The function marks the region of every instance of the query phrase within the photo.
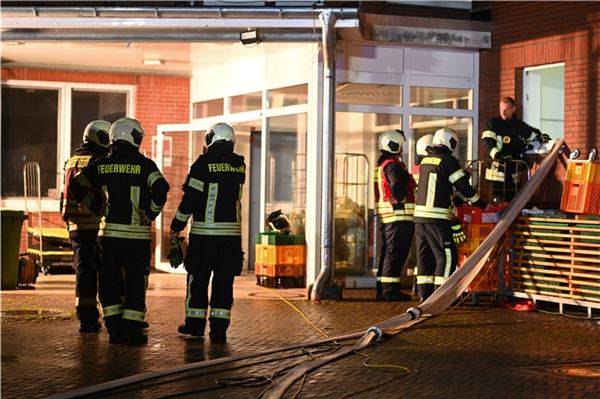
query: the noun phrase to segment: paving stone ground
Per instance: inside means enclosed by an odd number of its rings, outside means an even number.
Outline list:
[[[359,330],[403,312],[411,303],[383,303],[372,300],[374,290],[344,291],[345,300],[314,304],[305,300],[305,289],[270,290],[257,286],[253,275],[242,276],[236,282],[232,324],[226,345],[182,338],[175,331],[184,318],[185,275],[153,273],[150,278],[147,304],[150,327],[148,346],[136,347],[108,344],[106,329],[97,334],[80,334],[73,310],[74,275],[41,276],[34,290],[3,291],[1,327],[1,398],[35,398],[58,394],[142,373],[163,371],[171,368],[212,359],[255,353],[292,344],[313,341],[324,337],[301,315],[299,310],[326,335],[333,336]],[[291,387],[285,397],[316,398],[600,398],[600,327],[595,320],[538,312],[519,312],[482,305],[474,305],[462,305],[362,350],[371,364],[391,367],[364,367],[365,356],[350,355],[322,367]],[[100,397],[149,398],[191,397],[210,398],[256,398],[269,386],[268,379],[283,375],[288,368],[312,356],[321,356],[336,348],[329,345],[311,349],[311,353],[296,350],[177,373],[160,379],[127,386]]]

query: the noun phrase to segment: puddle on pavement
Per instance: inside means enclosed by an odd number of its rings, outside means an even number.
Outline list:
[[[554,369],[553,372],[560,375],[572,377],[591,378],[600,378],[600,365],[595,367],[569,367]]]
[[[3,318],[9,318],[32,319],[68,319],[73,316],[69,314],[64,312],[48,309],[16,309],[14,310],[1,310],[0,315]]]

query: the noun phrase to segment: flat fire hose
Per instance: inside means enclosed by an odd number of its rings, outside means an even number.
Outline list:
[[[366,347],[383,334],[393,335],[424,318],[429,315],[441,314],[465,291],[484,266],[496,244],[518,216],[529,200],[532,197],[553,167],[565,140],[560,140],[541,164],[532,177],[517,194],[503,213],[495,227],[490,234],[473,253],[459,269],[452,274],[448,280],[417,308],[410,308],[404,313],[381,322],[369,328],[363,336],[353,346],[345,347],[332,354],[316,359],[303,362],[277,381],[265,395],[264,399],[276,399],[281,398],[289,387],[305,374],[321,366],[355,351]]]

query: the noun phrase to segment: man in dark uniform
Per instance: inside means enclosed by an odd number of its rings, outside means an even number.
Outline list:
[[[176,240],[186,225],[189,218],[193,216],[189,237],[188,253],[184,262],[187,273],[187,292],[185,306],[185,323],[178,328],[179,333],[203,338],[207,315],[210,322],[210,340],[215,343],[222,343],[226,341],[226,332],[230,323],[230,318],[233,301],[233,278],[241,273],[243,261],[243,255],[241,243],[241,203],[242,187],[245,181],[245,166],[243,157],[234,153],[235,135],[233,129],[227,123],[218,123],[208,129],[205,136],[208,151],[198,157],[191,167],[182,188],[184,193],[175,216],[171,223],[170,240]],[[212,276],[212,290],[209,304],[208,295],[208,286]]]
[[[528,143],[535,139],[542,142],[549,137],[516,117],[516,101],[510,97],[505,97],[500,100],[499,107],[500,115],[487,120],[486,129],[481,136],[485,150],[493,162],[490,168],[486,169],[486,179],[493,182],[492,195],[508,202],[512,200],[521,186],[520,173],[524,167],[520,165],[520,172],[517,166],[516,160],[525,160],[525,154]]]
[[[458,143],[458,136],[451,128],[442,128],[435,132],[432,142],[433,147],[428,156],[421,161],[420,174],[414,216],[418,266],[417,287],[421,301],[425,300],[448,279],[455,269],[458,261],[458,257],[452,229],[454,216],[452,209],[453,188],[462,193],[469,203],[480,208],[485,208],[487,204],[481,200],[470,184],[468,176],[461,167],[458,160],[452,154]]]
[[[138,345],[147,343],[147,336],[141,331],[145,326],[145,296],[150,267],[151,249],[151,223],[160,213],[166,201],[169,186],[154,162],[140,153],[139,148],[145,131],[137,120],[129,118],[122,118],[111,124],[110,135],[112,144],[110,155],[91,164],[75,178],[71,186],[77,200],[96,213],[103,215],[100,227],[98,242],[99,258],[99,292],[106,326],[110,335],[110,343],[121,343],[131,345]],[[93,195],[93,187],[102,187],[101,195]]]
[[[86,208],[78,204],[69,191],[70,182],[80,171],[96,160],[108,154],[110,122],[102,120],[96,120],[89,123],[84,130],[83,143],[75,150],[74,155],[67,160],[63,168],[64,176],[63,189],[61,193],[60,206],[63,219],[67,225],[70,240],[74,255],[74,268],[76,272],[76,314],[80,322],[80,332],[98,332],[100,327],[97,300],[98,282],[97,273],[94,263],[94,254],[100,221],[100,217],[92,213]]]
[[[376,212],[381,223],[382,243],[377,274],[377,299],[388,301],[411,301],[411,296],[401,292],[401,271],[410,251],[414,230],[413,217],[414,207],[415,181],[400,158],[405,137],[401,130],[392,130],[384,132],[380,137],[378,144],[381,154],[374,172]]]

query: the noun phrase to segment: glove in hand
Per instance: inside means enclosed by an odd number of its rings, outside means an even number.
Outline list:
[[[451,227],[452,231],[453,240],[455,244],[459,244],[465,241],[467,237],[462,229],[461,222],[455,219]]]
[[[176,239],[170,241],[171,247],[167,257],[168,257],[170,264],[172,268],[178,268],[184,261],[184,250],[183,252],[184,237],[179,237]]]

